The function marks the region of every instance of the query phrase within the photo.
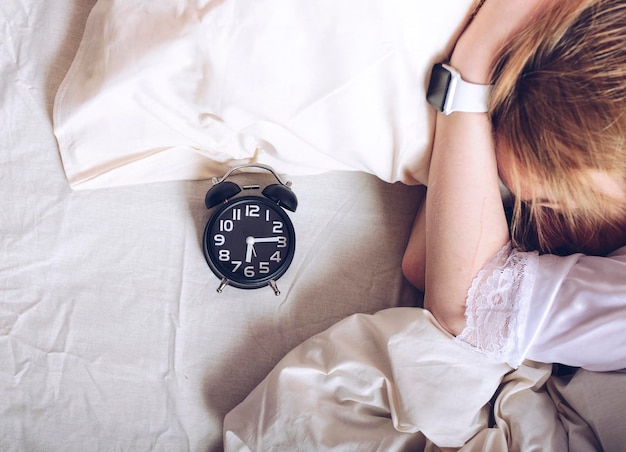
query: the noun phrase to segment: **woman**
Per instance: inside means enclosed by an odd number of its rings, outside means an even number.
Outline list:
[[[418,216],[404,262],[405,273],[418,285],[424,284],[427,311],[416,309],[392,309],[373,316],[353,316],[292,351],[251,395],[225,419],[225,445],[232,449],[286,447],[388,450],[425,448],[430,441],[441,447],[460,447],[466,442],[483,450],[536,447],[561,448],[567,439],[538,391],[551,369],[521,363],[526,357],[545,362],[564,362],[597,370],[626,368],[626,345],[623,338],[626,308],[624,275],[626,253],[607,258],[539,256],[507,247],[509,231],[498,188],[498,172],[516,195],[513,232],[517,243],[527,241],[543,249],[559,248],[564,244],[597,252],[624,242],[624,170],[583,154],[564,162],[564,150],[579,151],[569,134],[560,135],[544,117],[537,126],[526,123],[537,115],[525,111],[523,83],[536,75],[531,66],[547,49],[531,43],[551,29],[556,37],[578,30],[583,22],[595,22],[612,14],[626,15],[624,2],[562,2],[511,0],[487,0],[458,42],[449,62],[470,82],[484,84],[491,80],[490,71],[495,56],[511,36],[515,37],[497,66],[491,118],[482,112],[438,115],[426,202]],[[592,130],[575,130],[580,143],[597,142],[597,132],[612,131],[615,143],[612,152],[624,152],[623,107],[607,121],[602,112],[585,107],[592,117]],[[500,385],[498,398],[493,398],[499,433],[489,428],[485,407]],[[591,240],[574,229],[576,223],[587,234],[600,224],[608,232],[597,240]],[[623,86],[604,86],[624,105]],[[533,239],[519,233],[524,221],[533,221]],[[569,227],[564,241],[557,239],[554,232],[563,226]],[[601,48],[594,58],[613,57],[613,52]],[[527,67],[519,85],[510,78]],[[557,157],[539,153],[553,144]],[[535,166],[545,161],[547,171],[536,173]],[[512,151],[511,145],[526,142],[530,145]],[[589,270],[599,270],[589,285]],[[570,123],[580,125],[574,111]],[[559,178],[564,174],[571,179],[565,183]],[[520,367],[503,379],[512,367]],[[546,40],[548,48],[559,46]]]
[[[465,295],[474,277],[509,239],[492,180],[469,174],[468,168],[477,164],[487,176],[492,160],[477,160],[481,150],[494,148],[490,140],[494,136],[499,173],[516,194],[513,224],[514,244],[533,249],[533,245],[544,251],[583,251],[596,254],[624,245],[626,200],[625,156],[626,117],[623,113],[626,102],[626,52],[622,42],[626,2],[558,2],[542,14],[543,20],[534,21],[501,55],[497,64],[491,118],[494,130],[489,134],[490,125],[469,122],[487,121],[467,114],[438,118],[436,140],[445,137],[446,159],[452,159],[456,136],[467,156],[458,155],[464,165],[438,170],[440,154],[435,151],[431,165],[429,195],[415,226],[403,263],[405,274],[415,284],[427,290],[426,302],[440,322],[457,335],[465,325]],[[492,33],[490,12],[498,6],[488,4],[460,40],[451,59],[469,67],[466,71],[477,82],[489,81],[491,62],[480,63],[484,51],[475,42],[485,42]],[[531,257],[513,252],[509,261],[521,268]],[[454,189],[465,193],[463,199],[444,196]],[[532,257],[534,261],[552,261],[552,256]],[[476,187],[476,200],[472,201],[468,187]],[[517,271],[518,279],[529,277],[527,272]],[[451,205],[431,201],[440,197]],[[521,70],[518,82],[512,76]],[[563,266],[575,257],[561,260]],[[541,8],[549,8],[539,2],[533,2]],[[460,266],[464,273],[453,273]],[[492,185],[478,186],[477,181]],[[553,104],[547,106],[544,96]],[[562,39],[555,42],[554,34]]]
[[[560,2],[543,20],[535,22],[499,56],[493,76],[494,89],[491,112],[500,175],[516,195],[512,225],[514,243],[519,248],[562,254],[581,252],[589,254],[605,254],[626,243],[626,217],[624,202],[626,149],[623,145],[623,138],[626,134],[626,121],[623,114],[626,97],[626,85],[624,73],[626,54],[623,44],[624,2],[604,2],[601,8],[588,7],[598,2]],[[405,255],[405,273],[417,286],[423,288],[423,270],[420,265],[423,260],[423,252],[415,236]]]
[[[515,195],[512,231],[514,243],[518,248],[553,252],[603,254],[625,244],[626,229],[626,145],[626,117],[623,113],[626,102],[626,51],[623,46],[625,2],[559,2],[542,13],[543,20],[536,20],[512,41],[497,61],[491,111],[492,133],[488,124],[456,125],[454,121],[465,121],[469,115],[438,118],[437,137],[462,137],[461,148],[468,142],[481,149],[494,148],[485,134],[494,136],[499,173]],[[457,190],[466,194],[445,218],[435,214],[423,215],[425,207],[418,218],[403,263],[405,275],[419,287],[424,288],[425,250],[423,232],[426,217],[439,222],[430,227],[431,231],[446,230],[466,216],[461,213],[479,207],[479,203],[468,202],[468,187],[477,185],[462,174],[456,175]],[[493,56],[501,44],[491,39],[493,19],[487,15],[494,6],[488,5],[458,43],[452,59],[472,59],[466,72],[477,82],[489,82]],[[467,235],[470,228],[461,223],[454,239],[468,238],[468,247],[477,246],[492,257],[507,240],[499,204],[490,235],[498,246],[484,247]],[[429,195],[434,198],[433,187],[441,185],[441,180],[431,167]],[[486,262],[484,257],[467,270],[472,278]],[[487,52],[477,42],[494,42],[495,49]],[[527,8],[548,8],[541,2],[529,2]],[[471,149],[467,165],[478,155]],[[474,255],[473,249],[458,254]],[[433,252],[434,260],[442,253]],[[458,240],[461,248],[466,240]],[[462,286],[470,286],[466,278]]]

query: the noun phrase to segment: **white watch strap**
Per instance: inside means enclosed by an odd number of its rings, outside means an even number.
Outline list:
[[[455,111],[462,112],[487,112],[489,105],[489,98],[491,89],[491,85],[483,85],[470,83],[463,80],[459,77],[456,81],[456,85],[452,94],[452,104],[450,109],[450,113]]]

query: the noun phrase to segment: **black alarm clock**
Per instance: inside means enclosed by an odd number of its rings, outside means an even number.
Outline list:
[[[207,222],[203,236],[203,249],[205,258],[211,270],[221,280],[217,290],[220,294],[227,285],[242,289],[256,289],[270,285],[276,295],[280,294],[276,281],[287,271],[294,257],[296,240],[294,227],[285,209],[295,212],[297,205],[297,199],[290,187],[290,182],[283,182],[272,168],[262,164],[248,164],[233,168],[221,178],[213,180],[213,187],[206,193],[205,204],[208,209],[216,208]],[[259,184],[241,185],[225,180],[234,172],[249,167],[260,168],[270,172],[279,183],[266,186],[261,192]]]

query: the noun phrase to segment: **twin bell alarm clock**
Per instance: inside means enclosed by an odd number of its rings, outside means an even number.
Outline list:
[[[232,168],[222,178],[213,178],[213,185],[206,194],[205,203],[207,209],[214,209],[210,216],[203,233],[203,252],[210,269],[220,280],[217,292],[221,293],[227,285],[242,289],[256,289],[270,285],[276,295],[280,294],[276,281],[286,272],[292,261],[295,251],[296,239],[293,224],[286,210],[295,212],[298,202],[289,182],[284,182],[271,167],[259,164],[248,164]],[[270,173],[277,182],[268,185],[263,188],[258,184],[240,184],[228,179],[235,173],[246,168],[258,168]]]

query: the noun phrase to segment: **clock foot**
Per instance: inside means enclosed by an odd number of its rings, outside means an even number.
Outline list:
[[[223,278],[220,283],[219,287],[217,288],[217,292],[220,293],[221,293],[228,284],[229,283],[228,279],[224,278]]]
[[[280,294],[280,290],[279,290],[277,285],[275,281],[274,280],[270,280],[269,284],[270,286],[273,290],[276,296],[279,296]]]

